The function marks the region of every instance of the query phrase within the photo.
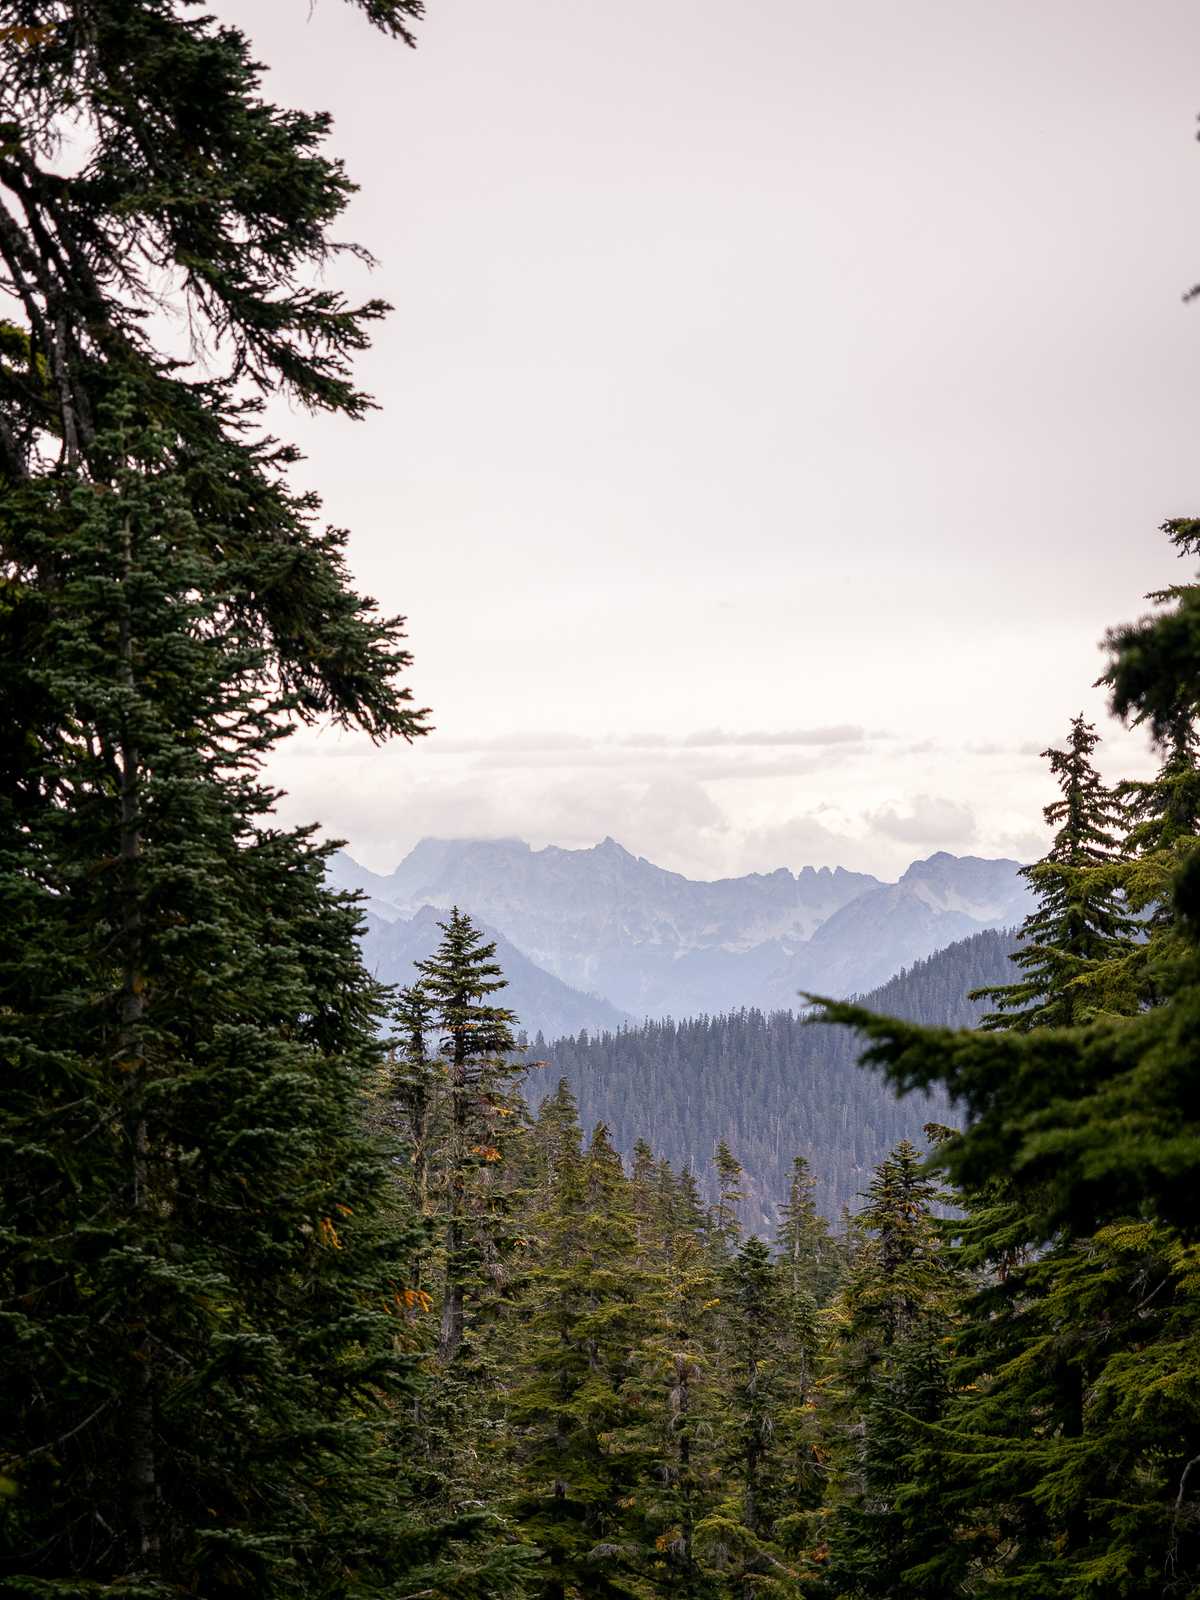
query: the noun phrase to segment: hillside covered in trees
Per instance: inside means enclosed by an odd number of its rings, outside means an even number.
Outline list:
[[[430,726],[408,687],[404,629],[352,586],[342,534],[292,480],[298,453],[263,430],[267,396],[349,420],[369,408],[352,369],[385,305],[351,301],[333,284],[351,179],[326,147],[329,118],[273,104],[245,35],[181,0],[0,0],[0,291],[0,1214],[0,1593],[37,1600],[1174,1600],[1200,1591],[1200,580],[1155,593],[1150,614],[1105,636],[1105,686],[1113,714],[1146,730],[1160,760],[1153,777],[1106,784],[1096,764],[1097,730],[1079,713],[1046,751],[1049,850],[1021,873],[1031,904],[1012,951],[987,934],[894,979],[864,1002],[822,1002],[819,1025],[748,1011],[573,1041],[581,1085],[592,1072],[634,1136],[626,1162],[603,1121],[586,1129],[565,1077],[532,1110],[520,1091],[529,1069],[494,944],[454,905],[403,990],[388,990],[361,963],[361,902],[327,881],[334,845],[282,821],[262,764],[289,733],[321,723],[411,742]],[[834,1226],[814,1201],[812,1127],[868,1082],[950,1098],[954,1110],[882,1154],[869,1173],[847,1126],[824,1183],[861,1198]],[[787,1179],[774,1227],[748,1233],[741,1213],[763,1152]],[[694,1104],[721,1115],[709,1172],[665,1151]],[[421,0],[358,0],[365,26],[411,44]],[[1200,562],[1200,520],[1174,519],[1163,530],[1180,557]],[[166,309],[194,342],[181,358]],[[811,1041],[838,1070],[815,1077]]]
[[[873,1076],[857,1070],[862,1044],[851,1030],[814,1022],[792,1012],[749,1011],[644,1025],[535,1043],[530,1055],[544,1063],[524,1090],[535,1105],[561,1075],[571,1085],[585,1128],[605,1122],[618,1149],[629,1155],[638,1137],[648,1140],[658,1153],[695,1172],[706,1200],[714,1199],[711,1160],[719,1140],[725,1140],[747,1166],[746,1197],[740,1213],[746,1225],[771,1232],[787,1194],[793,1157],[803,1154],[816,1182],[816,1206],[834,1220],[845,1206],[853,1208],[874,1167],[901,1139],[919,1140],[924,1122],[954,1120],[945,1094],[935,1091],[899,1099]],[[1006,981],[1016,940],[1010,933],[987,931],[957,943],[902,972],[861,1001],[868,1009],[935,1026],[974,1027],[989,1007],[968,992]]]

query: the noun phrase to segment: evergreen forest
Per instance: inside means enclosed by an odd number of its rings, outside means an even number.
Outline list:
[[[294,482],[297,450],[265,427],[268,398],[351,421],[372,406],[353,371],[387,305],[347,299],[336,285],[352,178],[328,150],[329,118],[274,104],[244,34],[183,0],[0,0],[0,1053],[0,1594],[43,1600],[484,1600],[1187,1600],[1200,1587],[1200,580],[1155,593],[1147,616],[1108,632],[1104,683],[1114,714],[1146,730],[1161,758],[1153,780],[1102,781],[1095,727],[1078,714],[1045,753],[1050,851],[1024,870],[1037,904],[1023,927],[923,963],[861,1001],[798,1000],[804,1014],[712,1016],[551,1045],[533,1070],[492,944],[456,909],[411,986],[389,991],[362,966],[358,898],[330,888],[318,828],[282,826],[263,763],[294,730],[334,724],[382,742],[423,739],[431,717],[410,692],[405,626],[355,589],[343,533]],[[855,1143],[852,1061],[899,1092],[895,1146],[869,1171]],[[718,1063],[773,1106],[774,1144],[746,1148]],[[383,43],[414,44],[421,0],[352,0]],[[1171,520],[1162,531],[1187,566],[1200,565],[1200,521]],[[703,1166],[685,1140],[701,1112],[720,1123]],[[165,307],[190,331],[190,359],[164,329]]]
[[[522,1086],[531,1106],[563,1075],[576,1096],[585,1127],[603,1121],[626,1159],[640,1137],[677,1167],[693,1168],[706,1203],[716,1199],[713,1153],[723,1137],[746,1167],[741,1219],[752,1231],[771,1233],[789,1188],[793,1158],[801,1153],[809,1164],[818,1211],[831,1219],[854,1207],[879,1157],[903,1139],[919,1140],[924,1123],[948,1118],[948,1099],[937,1085],[899,1100],[872,1075],[857,1071],[860,1044],[853,1032],[786,1011],[737,1013],[644,1023],[590,1036],[585,1032],[548,1043],[538,1036],[529,1058],[543,1064]],[[922,959],[861,999],[864,1008],[909,1020],[950,1027],[975,1027],[989,1007],[985,998],[970,998],[973,991],[1005,981],[1016,940],[1005,931],[985,930]]]

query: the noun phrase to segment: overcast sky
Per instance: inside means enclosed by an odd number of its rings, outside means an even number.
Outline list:
[[[223,0],[270,66],[273,96],[334,114],[334,146],[362,187],[345,230],[380,258],[371,280],[343,265],[336,276],[397,306],[359,370],[383,409],[362,425],[279,412],[333,521],[352,529],[351,562],[362,587],[410,619],[414,693],[434,710],[437,733],[411,749],[300,734],[272,766],[288,819],[317,818],[367,864],[387,870],[421,834],[510,834],[574,847],[612,834],[634,851],[695,876],[838,862],[893,877],[917,854],[1040,854],[1040,807],[1051,797],[1038,753],[1082,706],[1103,721],[1108,776],[1147,769],[1146,743],[1104,720],[1097,641],[1108,625],[1139,613],[1143,591],[1182,575],[1156,526],[1199,507],[1200,311],[1180,299],[1200,273],[1200,8],[1191,0],[823,0],[431,0],[416,53],[388,45],[340,0]]]

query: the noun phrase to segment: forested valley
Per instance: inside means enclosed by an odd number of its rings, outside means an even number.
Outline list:
[[[354,589],[343,534],[290,481],[298,453],[264,428],[269,396],[352,420],[370,406],[351,369],[386,307],[331,288],[351,179],[325,148],[328,118],[271,104],[245,37],[179,0],[0,0],[0,283],[0,1050],[0,1593],[30,1597],[612,1600],[953,1600],[1157,1600],[1200,1593],[1200,583],[1181,582],[1106,637],[1110,708],[1156,742],[1158,776],[1107,786],[1083,714],[1046,753],[1050,851],[1024,872],[1037,901],[1012,948],[1002,935],[910,971],[861,1002],[796,997],[805,1016],[723,1015],[546,1046],[547,1067],[531,1068],[491,944],[456,910],[414,984],[388,991],[361,964],[359,900],[328,886],[329,841],[279,822],[263,762],[293,729],[328,723],[403,742],[430,727],[408,686],[404,628]],[[920,1144],[903,1138],[858,1187],[813,1173],[854,1151],[815,1141],[820,1083],[796,1067],[819,1050],[932,1100]],[[769,1152],[719,1140],[709,1172],[679,1160],[674,1139],[696,1096],[726,1094],[708,1069],[718,1057],[779,1109],[769,1159],[787,1183],[778,1223],[762,1236],[741,1220]],[[357,0],[358,21],[411,44],[420,0]],[[1164,534],[1195,566],[1200,521],[1174,520]],[[192,360],[162,330],[166,307],[192,330]],[[604,1117],[632,1134],[646,1099],[628,1163]],[[532,1110],[520,1090],[532,1071],[549,1077]],[[983,993],[957,987],[984,957]]]
[[[746,1166],[739,1216],[748,1230],[771,1235],[779,1222],[778,1209],[789,1192],[793,1159],[801,1153],[809,1164],[817,1209],[828,1218],[854,1209],[879,1157],[904,1139],[919,1140],[924,1123],[949,1117],[948,1101],[940,1090],[896,1099],[871,1075],[856,1070],[861,1045],[851,1030],[822,1024],[795,1012],[748,1011],[666,1021],[533,1043],[528,1056],[537,1066],[522,1087],[534,1107],[561,1076],[567,1078],[586,1128],[603,1121],[626,1158],[641,1137],[676,1166],[694,1169],[706,1205],[718,1199],[711,1156],[723,1136]],[[973,1027],[990,1008],[985,998],[970,999],[973,990],[1007,981],[1016,940],[1010,933],[988,930],[944,948],[860,999],[864,1008],[913,1021],[952,1027]]]

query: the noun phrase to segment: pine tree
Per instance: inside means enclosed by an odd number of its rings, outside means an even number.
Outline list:
[[[639,1220],[643,1263],[655,1274],[656,1296],[654,1323],[642,1348],[633,1352],[635,1381],[643,1386],[644,1409],[640,1427],[626,1428],[625,1436],[645,1464],[635,1499],[645,1547],[653,1550],[649,1568],[650,1591],[684,1600],[706,1600],[719,1594],[719,1584],[696,1557],[696,1531],[720,1497],[718,1437],[720,1428],[722,1366],[719,1347],[721,1307],[719,1272],[712,1252],[707,1219],[688,1175],[678,1183],[665,1161],[653,1165],[652,1203],[648,1221]],[[641,1169],[649,1177],[648,1147],[641,1142]],[[639,1164],[636,1155],[632,1188],[637,1203]]]
[[[531,1143],[533,1198],[534,1205],[560,1182],[563,1174],[579,1160],[581,1139],[577,1102],[566,1079],[560,1078],[553,1093],[541,1101],[534,1124]]]
[[[975,1549],[970,1581],[984,1592],[1072,1598],[1110,1593],[1129,1600],[1194,1592],[1200,1577],[1200,1526],[1194,1485],[1200,1441],[1196,1252],[1200,1245],[1200,1107],[1196,1041],[1200,1034],[1200,880],[1195,851],[1177,834],[1181,860],[1171,883],[1170,915],[1148,929],[1150,947],[1172,944],[1171,959],[1157,964],[1155,1003],[1120,1017],[1102,1013],[1085,1025],[968,1035],[925,1030],[839,1004],[826,1011],[868,1035],[867,1058],[903,1089],[940,1081],[962,1102],[966,1130],[943,1149],[945,1164],[969,1197],[1001,1196],[986,1224],[1019,1253],[993,1293],[1008,1296],[980,1326],[979,1377],[987,1383],[961,1423],[952,1415],[940,1449],[950,1454],[968,1496],[994,1507],[990,1529],[980,1530],[978,1505],[958,1503],[954,1516]],[[1200,697],[1200,587],[1187,584],[1167,593],[1161,613],[1109,635],[1112,659],[1107,678],[1116,712],[1145,722],[1171,758],[1187,746]],[[1197,524],[1172,525],[1182,549],[1196,550]],[[1165,818],[1176,806],[1168,794],[1146,810]]]
[[[367,406],[348,367],[382,305],[348,306],[334,289],[308,287],[351,186],[320,148],[328,120],[270,106],[243,36],[165,0],[92,5],[5,4],[1,260],[19,320],[0,329],[0,907],[0,1010],[9,1081],[0,1112],[0,1439],[0,1585],[7,1593],[256,1596],[393,1592],[471,1575],[441,1562],[448,1535],[416,1514],[402,1439],[414,1384],[403,1268],[414,1240],[385,1197],[385,1167],[361,1127],[362,1092],[380,1066],[381,995],[358,962],[356,907],[325,888],[326,846],[275,825],[259,768],[275,742],[297,722],[326,716],[380,738],[423,731],[405,686],[401,628],[352,590],[343,561],[344,536],[315,527],[317,501],[287,488],[291,450],[255,433],[256,389],[356,416]],[[164,281],[212,357],[203,379],[152,346]],[[365,10],[387,32],[402,33],[407,0],[369,0]],[[69,122],[82,164],[65,179],[57,140]]]
[[[676,1231],[686,1236],[696,1233],[704,1233],[707,1237],[708,1219],[702,1200],[699,1186],[692,1168],[685,1166],[676,1177],[672,1213],[672,1221]]]
[[[725,1140],[720,1139],[713,1160],[718,1192],[717,1206],[710,1212],[710,1234],[714,1248],[720,1254],[728,1254],[735,1250],[740,1234],[739,1206],[745,1198],[743,1183],[743,1168],[729,1148]]]
[[[816,1209],[813,1193],[816,1186],[806,1159],[798,1155],[794,1160],[786,1199],[780,1210],[780,1223],[776,1236],[776,1247],[787,1274],[790,1291],[795,1296],[808,1295],[815,1306],[823,1305],[828,1299],[837,1281],[839,1267],[836,1248],[830,1235],[827,1221]]]
[[[721,1592],[735,1600],[750,1600],[754,1596],[798,1596],[800,1574],[779,1545],[779,1525],[786,1511],[784,1462],[790,1446],[782,1425],[796,1377],[796,1351],[790,1346],[789,1303],[779,1271],[763,1241],[753,1236],[725,1263],[722,1273],[722,1320],[718,1337],[723,1411],[719,1448],[722,1476],[720,1497],[696,1528],[694,1543],[700,1565],[720,1581]]]
[[[905,1140],[885,1159],[872,1178],[858,1222],[865,1235],[833,1306],[833,1338],[825,1374],[824,1430],[832,1466],[829,1520],[824,1524],[829,1592],[890,1600],[949,1600],[954,1590],[909,1583],[907,1569],[928,1556],[928,1544],[939,1535],[936,1518],[902,1502],[906,1485],[916,1476],[915,1459],[923,1441],[922,1426],[938,1421],[952,1396],[947,1345],[955,1314],[958,1285],[943,1248],[932,1207],[942,1198],[935,1182],[923,1172],[919,1152]]]
[[[560,1142],[561,1158],[540,1213],[531,1220],[537,1236],[511,1358],[520,1375],[509,1406],[515,1432],[516,1482],[511,1512],[522,1532],[542,1552],[540,1576],[532,1592],[541,1600],[565,1600],[582,1594],[608,1600],[640,1594],[638,1575],[646,1566],[637,1497],[647,1471],[645,1448],[646,1403],[640,1354],[654,1327],[654,1280],[637,1266],[637,1228],[629,1182],[601,1124],[582,1155],[571,1138]]]
[[[431,1016],[442,1036],[441,1046],[449,1069],[449,1134],[440,1182],[444,1191],[445,1243],[445,1274],[439,1354],[444,1363],[454,1359],[463,1343],[468,1295],[479,1290],[489,1253],[497,1249],[498,1212],[487,1204],[488,1168],[504,1159],[502,1123],[514,1116],[513,1084],[524,1069],[515,1058],[514,1015],[509,1009],[489,1004],[487,998],[507,985],[495,957],[495,943],[486,941],[469,917],[454,907],[447,922],[439,924],[444,937],[430,959],[416,963]]]
[[[527,1109],[514,1084],[525,1070],[515,1047],[512,1011],[489,1002],[506,985],[493,946],[456,907],[443,925],[438,949],[420,964],[420,1021],[439,1037],[440,1057],[429,1064],[427,1079],[433,1090],[428,1122],[436,1138],[429,1151],[427,1217],[432,1240],[424,1281],[439,1309],[439,1327],[428,1389],[421,1406],[421,1441],[428,1501],[442,1516],[455,1517],[495,1505],[504,1490],[509,1373],[503,1352],[506,1327],[517,1288],[524,1192],[538,1159],[530,1144]]]
[[[1120,884],[1130,911],[1140,920],[1143,937],[1124,960],[1128,970],[1125,986],[1139,1008],[1159,1004],[1171,990],[1170,966],[1188,957],[1188,943],[1177,928],[1173,896],[1173,882],[1195,848],[1200,826],[1200,741],[1190,728],[1177,730],[1153,781],[1123,781],[1117,789],[1126,811],[1127,831],[1123,849],[1127,860]]]
[[[392,1016],[398,1030],[393,1043],[389,1088],[393,1122],[409,1150],[412,1169],[412,1196],[416,1209],[423,1213],[427,1207],[430,1123],[436,1097],[436,1067],[429,1053],[429,1042],[434,1026],[431,999],[419,982],[402,989],[392,1003]]]
[[[1120,838],[1124,817],[1118,795],[1103,785],[1090,759],[1099,741],[1094,728],[1081,714],[1073,719],[1067,746],[1043,751],[1062,796],[1044,809],[1045,821],[1057,829],[1051,848],[1042,861],[1022,869],[1040,900],[1021,928],[1019,946],[1012,958],[1025,977],[1013,983],[974,991],[972,998],[995,999],[998,1009],[982,1020],[983,1028],[1027,1029],[1038,1026],[1064,1026],[1085,1020],[1099,1007],[1129,1009],[1127,960],[1134,950],[1134,923],[1121,899]]]

